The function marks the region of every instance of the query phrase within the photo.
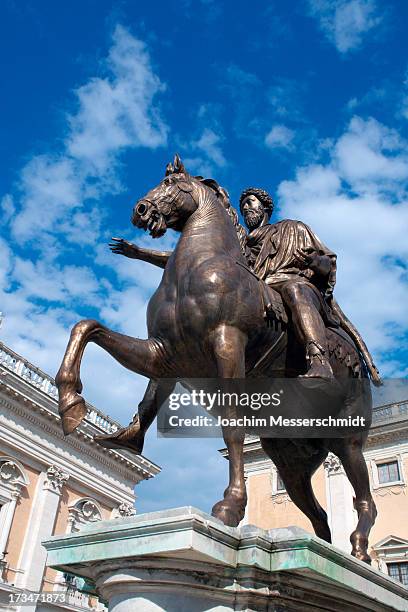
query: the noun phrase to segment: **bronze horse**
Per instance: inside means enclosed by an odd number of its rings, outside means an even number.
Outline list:
[[[263,302],[257,278],[248,271],[238,236],[236,218],[232,209],[225,204],[225,192],[214,182],[191,176],[176,155],[174,165],[168,166],[165,178],[134,206],[132,220],[134,225],[149,231],[153,237],[160,237],[169,227],[181,233],[175,249],[166,263],[161,283],[149,302],[147,311],[148,339],[137,339],[112,331],[95,320],[82,320],[73,327],[65,355],[56,378],[59,395],[59,407],[64,433],[69,434],[79,425],[87,411],[81,394],[80,367],[83,352],[88,342],[93,342],[106,350],[120,363],[128,369],[151,379],[146,397],[149,402],[154,397],[157,379],[167,378],[211,378],[232,379],[259,374],[272,377],[294,376],[305,368],[290,332],[282,331],[281,325],[265,326]],[[368,536],[377,514],[370,491],[368,473],[362,450],[367,433],[358,433],[346,438],[303,440],[261,438],[262,447],[277,467],[290,497],[310,520],[317,535],[330,543],[331,537],[326,514],[316,499],[311,486],[311,476],[331,451],[338,456],[355,491],[358,523],[350,538],[354,556],[369,563]],[[229,457],[229,482],[223,498],[212,507],[212,514],[227,525],[236,526],[243,518],[247,499],[244,478],[243,448],[245,431],[228,427],[222,430]],[[336,379],[367,375],[361,357],[350,339],[329,328],[327,332],[331,354],[330,360]],[[259,357],[269,352],[267,371],[262,370]]]

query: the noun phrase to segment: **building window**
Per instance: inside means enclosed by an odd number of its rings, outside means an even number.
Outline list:
[[[397,460],[394,460],[381,463],[377,463],[378,479],[379,484],[384,484],[401,481],[399,467]]]
[[[278,471],[276,474],[276,490],[277,492],[286,491],[285,485]]]
[[[22,465],[12,457],[2,456],[0,459],[0,577],[4,571],[6,564],[7,546],[14,517],[16,506],[24,488],[30,483]]]
[[[406,586],[408,586],[408,562],[398,562],[394,563],[387,563],[388,571],[389,576],[399,581]]]

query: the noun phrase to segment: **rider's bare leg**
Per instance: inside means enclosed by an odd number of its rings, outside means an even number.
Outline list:
[[[305,348],[306,356],[309,365],[308,372],[302,377],[309,378],[319,378],[327,380],[334,380],[333,372],[329,361],[328,348],[326,336],[326,331],[321,312],[321,306],[320,301],[313,288],[308,285],[307,282],[297,281],[288,281],[278,284],[275,288],[279,291],[286,306],[290,309],[292,318],[293,326],[297,337]]]

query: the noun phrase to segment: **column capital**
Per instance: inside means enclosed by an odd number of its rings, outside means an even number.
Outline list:
[[[43,486],[44,490],[49,490],[61,495],[62,491],[62,488],[69,478],[69,474],[65,472],[61,469],[54,465],[52,465],[47,468],[45,475],[45,478]]]
[[[133,516],[136,514],[136,510],[134,506],[127,502],[122,502],[116,509],[118,517],[126,517]]]
[[[326,459],[323,464],[326,471],[328,475],[330,475],[338,473],[344,473],[344,469],[341,462],[337,456],[332,453],[329,453],[328,457]]]

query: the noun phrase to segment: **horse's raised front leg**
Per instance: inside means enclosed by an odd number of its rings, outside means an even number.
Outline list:
[[[85,416],[87,411],[84,400],[80,394],[82,390],[82,384],[80,378],[80,368],[83,352],[88,342],[94,342],[106,350],[120,363],[128,369],[151,378],[156,378],[160,373],[160,358],[162,354],[162,348],[154,339],[140,340],[115,332],[105,327],[96,320],[82,320],[73,327],[68,345],[60,368],[55,379],[59,394],[59,409],[63,430],[66,435],[72,432],[81,422]]]
[[[247,500],[244,472],[243,451],[245,432],[243,428],[223,427],[223,437],[228,451],[229,467],[229,483],[224,492],[224,498],[213,506],[212,515],[219,519],[225,524],[231,526],[237,526],[244,516]],[[214,353],[217,364],[218,376],[223,379],[245,378],[245,353],[246,337],[236,328],[223,326],[215,332],[213,340]],[[237,417],[237,408],[233,406],[226,410],[224,416],[229,419]]]
[[[368,536],[377,516],[377,512],[375,504],[371,494],[370,488],[368,471],[362,450],[363,446],[363,435],[338,440],[334,451],[338,456],[342,463],[347,476],[355,492],[355,506],[358,516],[358,522],[356,528],[349,538],[352,545],[352,555],[361,560],[371,564],[371,558],[368,554]]]

